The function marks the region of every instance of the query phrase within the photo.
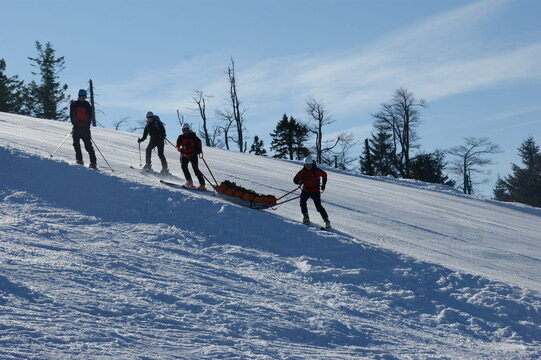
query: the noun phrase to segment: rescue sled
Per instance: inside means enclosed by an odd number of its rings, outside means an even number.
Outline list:
[[[239,205],[253,209],[269,209],[285,203],[299,198],[300,196],[293,197],[286,200],[281,200],[294,192],[302,188],[299,186],[280,197],[277,197],[273,195],[265,195],[259,194],[252,190],[246,189],[237,185],[233,182],[226,180],[218,184],[211,170],[201,153],[200,157],[206,166],[214,182],[212,182],[203,174],[202,174],[206,181],[213,187],[216,192],[216,195],[221,197],[226,200]]]
[[[262,195],[250,190],[237,185],[235,183],[226,180],[214,187],[218,196],[236,204],[254,209],[266,209],[277,205],[277,198],[273,195]]]

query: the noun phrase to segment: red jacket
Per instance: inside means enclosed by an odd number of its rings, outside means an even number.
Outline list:
[[[309,170],[304,167],[296,174],[293,180],[295,184],[302,184],[302,192],[320,192],[320,177],[322,180],[321,184],[324,189],[327,181],[327,173],[313,165],[312,164],[312,168]]]
[[[178,137],[176,147],[181,153],[182,157],[187,157],[189,158],[197,155],[202,153],[202,145],[201,141],[194,132],[190,131],[187,135],[182,134]]]

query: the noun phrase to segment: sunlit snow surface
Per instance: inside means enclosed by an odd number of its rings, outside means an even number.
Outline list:
[[[214,196],[169,188],[159,183],[159,177],[129,169],[140,164],[136,134],[93,128],[93,138],[115,172],[110,171],[98,152],[99,173],[74,164],[70,138],[53,158],[49,156],[71,130],[68,124],[0,113],[0,359],[499,359],[535,359],[541,357],[541,209],[468,197],[450,188],[411,181],[356,176],[327,169],[330,181],[322,199],[335,229],[327,233],[299,224],[300,213],[297,200],[272,210],[256,211],[230,204]],[[256,191],[281,196],[295,187],[291,180],[301,164],[205,147],[205,158],[218,181],[229,180]],[[170,145],[165,152],[177,182],[183,181],[176,151]],[[315,209],[309,204],[312,221],[322,222]],[[178,129],[167,129],[173,143]],[[157,155],[153,155],[154,165],[159,170]]]

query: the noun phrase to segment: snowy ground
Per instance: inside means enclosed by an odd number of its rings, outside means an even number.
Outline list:
[[[357,176],[329,170],[328,188],[322,198],[336,230],[325,233],[298,223],[300,215],[296,200],[273,210],[257,211],[239,207],[212,196],[165,187],[157,176],[136,172],[128,166],[139,164],[137,135],[93,128],[93,138],[115,171],[111,172],[98,154],[99,173],[73,164],[73,151],[69,140],[51,160],[50,155],[71,129],[68,124],[0,113],[0,350],[1,359],[475,359],[535,359],[541,357],[541,209],[468,197],[449,188],[415,182]],[[219,182],[227,179],[259,192],[281,195],[295,187],[291,180],[300,164],[207,148],[204,156]],[[173,172],[183,181],[176,152],[169,146],[165,152]],[[179,132],[167,129],[173,142]],[[321,220],[310,205],[312,220]]]

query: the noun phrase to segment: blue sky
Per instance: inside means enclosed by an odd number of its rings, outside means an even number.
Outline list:
[[[214,111],[225,109],[228,87],[226,69],[232,56],[235,60],[239,94],[243,105],[249,138],[259,135],[269,148],[271,131],[284,113],[306,121],[305,101],[310,95],[322,102],[335,122],[325,129],[330,138],[339,131],[351,131],[360,143],[354,152],[361,153],[360,141],[373,131],[371,114],[379,111],[381,103],[389,101],[395,89],[404,87],[429,104],[422,112],[423,121],[419,128],[421,150],[427,152],[460,144],[466,136],[487,136],[505,151],[495,156],[489,184],[478,189],[489,197],[497,174],[508,175],[511,162],[519,162],[516,149],[531,134],[541,145],[541,25],[538,18],[541,11],[541,2],[533,0],[447,1],[423,0],[384,0],[378,1],[350,0],[170,1],[95,1],[86,3],[69,1],[0,0],[0,57],[7,61],[6,73],[28,81],[33,78],[27,56],[36,56],[35,41],[52,42],[58,56],[65,56],[66,68],[61,74],[61,80],[68,85],[72,96],[92,78],[96,87],[100,112],[98,121],[107,128],[122,117],[129,117],[131,125],[151,109],[166,122],[169,137],[173,139],[178,135],[177,108],[196,128],[200,123],[192,99],[194,89],[211,96],[207,101],[207,114],[212,123],[215,119]]]

